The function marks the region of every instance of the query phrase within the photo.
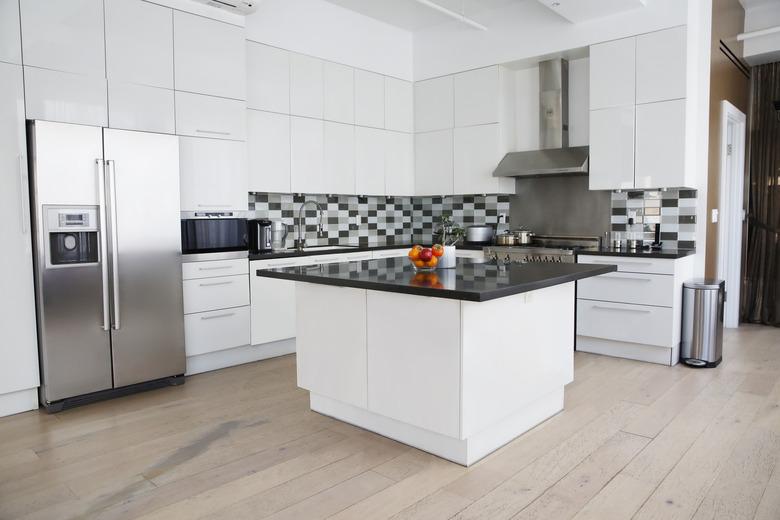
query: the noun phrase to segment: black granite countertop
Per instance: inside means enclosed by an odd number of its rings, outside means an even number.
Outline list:
[[[385,259],[261,270],[256,270],[256,276],[345,287],[349,287],[479,302],[486,301],[574,281],[615,271],[617,266],[567,263],[537,263],[498,265],[494,262],[486,262],[458,259],[456,267],[449,269],[439,269],[431,273],[417,273],[406,257]]]
[[[376,251],[394,249],[411,248],[416,242],[387,245],[363,245],[353,246],[345,245],[342,247],[330,248],[334,246],[326,246],[327,248],[312,246],[300,252],[293,249],[278,252],[260,253],[249,253],[249,260],[261,260],[285,258],[292,258],[316,255],[339,254],[354,252]],[[457,249],[470,250],[482,250],[484,246],[463,244],[457,246]],[[431,244],[421,244],[429,247]]]
[[[650,258],[667,259],[676,259],[683,258],[690,255],[695,254],[695,250],[691,249],[670,249],[652,250],[648,249],[632,250],[625,248],[620,250],[608,248],[599,248],[601,249],[583,250],[576,252],[579,255],[614,256]]]

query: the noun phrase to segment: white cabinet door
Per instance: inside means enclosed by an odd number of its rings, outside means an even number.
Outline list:
[[[500,73],[499,66],[493,66],[460,73],[454,76],[454,127],[461,127],[499,122],[500,102],[501,102]]]
[[[630,105],[634,105],[635,101],[636,69],[636,39],[632,37],[590,46],[590,110]]]
[[[248,127],[247,144],[249,172],[249,191],[290,193],[290,116],[283,114],[253,110],[247,110],[247,123]]]
[[[176,89],[186,91],[243,100],[246,99],[246,47],[243,28],[176,10],[174,14],[174,29],[175,81]]]
[[[294,115],[317,118],[323,118],[323,61],[316,58],[299,54],[291,54],[290,93],[290,113]]]
[[[290,52],[251,41],[247,41],[247,102],[248,108],[288,114],[290,109]]]
[[[636,47],[636,104],[678,99],[686,97],[686,28],[682,26],[637,36]]]
[[[109,105],[108,110],[108,126],[114,128],[174,134],[175,128],[174,90],[165,89],[136,84],[117,82],[109,79],[108,92]]]
[[[104,78],[69,73],[31,67],[24,67],[26,118],[100,126],[107,126],[108,122],[107,111],[106,82]]]
[[[361,195],[385,195],[385,147],[384,130],[362,127],[355,127],[355,150],[356,192]]]
[[[247,210],[248,198],[246,160],[246,148],[244,142],[202,138],[182,137],[178,140],[180,144],[181,211],[234,210]]]
[[[324,191],[328,193],[343,194],[355,194],[355,126],[327,121],[324,124],[324,151],[323,173]]]
[[[240,275],[186,280],[182,281],[183,291],[183,304],[184,314],[188,314],[243,306],[249,304],[249,286],[246,274]]]
[[[28,193],[25,129],[24,94],[21,66],[4,63],[0,63],[0,214],[3,224],[0,228],[0,240],[4,245],[4,253],[0,257],[0,285],[9,297],[3,298],[0,304],[0,329],[3,335],[2,346],[0,350],[0,395],[37,387],[39,383],[38,358],[33,281],[30,212]]]
[[[410,82],[390,77],[385,77],[385,128],[389,130],[410,133],[414,131],[414,117],[413,84]]]
[[[386,130],[385,135],[385,194],[391,196],[413,196],[415,192],[414,163],[414,136],[408,133]]]
[[[242,346],[250,344],[250,306],[244,306],[235,308],[225,309],[186,315],[184,319],[185,337],[185,351],[187,356],[195,356]]]
[[[445,195],[454,193],[453,176],[453,129],[430,132],[415,135],[415,195]]]
[[[170,89],[174,89],[173,32],[173,13],[171,9],[140,0],[105,0],[105,35],[107,78],[113,82],[126,82]]]
[[[384,78],[382,75],[358,69],[355,69],[355,124],[375,128],[385,128],[385,105]]]
[[[281,259],[277,261],[256,261],[250,262],[251,311],[251,344],[256,345],[296,337],[295,282],[268,278],[262,278],[255,275],[257,269],[289,267],[297,265],[294,259]]]
[[[292,116],[291,121],[291,190],[296,193],[323,193],[323,151],[324,129],[324,121]]]
[[[589,170],[589,189],[626,189],[634,187],[634,106],[594,110],[590,112],[590,147]]]
[[[414,87],[414,126],[416,132],[425,132],[453,128],[454,124],[453,91],[453,76],[445,76],[438,78],[415,82]]]
[[[481,125],[454,129],[454,192],[460,194],[493,193],[499,191],[499,178],[493,177],[492,174],[502,157],[501,136],[500,124]]]
[[[104,23],[103,4],[102,0],[70,0],[66,2],[59,0],[21,0],[21,21],[24,64],[48,69],[89,75],[105,79]]]
[[[176,134],[200,137],[208,137],[220,139],[245,140],[246,136],[246,114],[245,105],[243,101],[177,91],[175,95],[176,111]]]
[[[21,51],[21,38],[20,29],[19,6],[18,0],[0,0],[0,61],[17,64],[22,64]]]
[[[636,106],[636,143],[635,184],[637,188],[684,187],[688,185],[685,176],[685,133],[686,121],[685,116],[686,100],[676,100]]]
[[[354,69],[347,66],[326,61],[323,65],[323,116],[326,120],[344,123],[354,123],[355,100],[354,91]]]

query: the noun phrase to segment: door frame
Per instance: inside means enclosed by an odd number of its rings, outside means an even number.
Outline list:
[[[735,328],[739,326],[739,309],[741,280],[742,236],[744,215],[744,186],[746,142],[746,115],[731,103],[723,99],[721,103],[720,134],[719,208],[720,216],[718,230],[717,277],[726,281],[727,295],[724,312],[724,327]]]

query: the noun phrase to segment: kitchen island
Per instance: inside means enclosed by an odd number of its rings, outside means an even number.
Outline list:
[[[616,270],[610,265],[539,263],[501,265],[459,259],[456,268],[416,274],[405,257],[256,271],[257,276],[296,281],[298,386],[310,391],[310,409],[397,440],[461,464],[468,466],[563,409],[564,385],[572,381],[575,328],[575,281]]]

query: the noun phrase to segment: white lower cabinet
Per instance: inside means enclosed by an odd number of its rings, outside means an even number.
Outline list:
[[[481,250],[474,250],[462,249],[456,248],[456,258],[463,258],[467,259],[480,260],[484,259],[484,252]]]
[[[250,344],[250,306],[245,306],[234,308],[217,310],[185,315],[185,320],[186,356],[192,356],[199,355],[246,345]]]
[[[674,366],[679,360],[681,325],[682,283],[693,275],[693,255],[678,259],[579,255],[577,263],[610,264],[618,266],[618,271],[579,281],[577,295],[577,350]]]
[[[235,275],[202,279],[184,280],[183,284],[184,302],[184,313],[188,314],[210,310],[237,307],[249,304],[249,287],[247,282],[246,275]]]
[[[181,211],[216,211],[231,210],[246,211],[248,203],[248,184],[246,160],[246,147],[244,142],[215,139],[187,137],[179,137],[181,207]]]
[[[401,257],[406,257],[410,248],[398,248],[400,249],[379,250],[373,251],[372,255],[372,259],[379,259]]]
[[[263,278],[256,276],[256,270],[289,267],[301,265],[299,258],[294,259],[262,260],[250,261],[251,311],[251,343],[255,345],[295,337],[295,282],[268,278]]]

